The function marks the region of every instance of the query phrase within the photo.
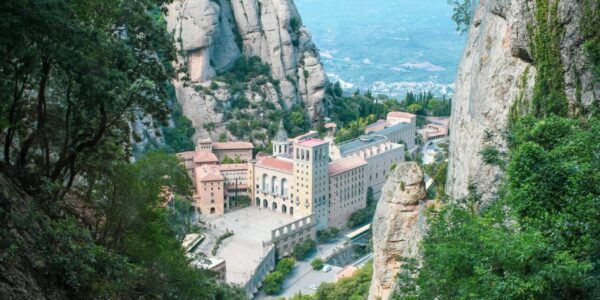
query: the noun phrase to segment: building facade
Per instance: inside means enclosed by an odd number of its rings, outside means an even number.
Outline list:
[[[334,227],[341,228],[345,227],[352,213],[358,210],[366,207],[366,194],[367,190],[365,172],[366,161],[362,158],[355,156],[339,160],[331,163],[328,170],[329,180],[329,198],[328,221],[329,227]]]
[[[230,209],[232,204],[241,196],[249,197],[248,172],[248,163],[230,164],[222,164],[218,163],[225,157],[236,158],[240,160],[250,160],[252,156],[252,146],[248,151],[248,143],[242,143],[238,145],[236,143],[213,143],[208,140],[199,140],[195,151],[191,151],[179,153],[178,157],[183,160],[185,167],[193,183],[193,204],[199,213],[204,214],[223,214]],[[214,153],[215,152],[219,153],[221,159]],[[226,144],[226,148],[222,145]]]
[[[404,160],[405,147],[400,144],[390,142],[386,136],[377,135],[373,134],[369,134],[346,142],[338,145],[342,158],[353,157],[360,157],[368,163],[365,167],[365,179],[367,188],[372,187],[375,199],[379,197],[384,184],[392,166],[396,165]]]

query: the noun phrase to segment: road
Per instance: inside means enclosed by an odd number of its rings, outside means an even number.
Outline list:
[[[316,291],[310,288],[313,285],[318,286],[323,282],[334,282],[336,274],[343,268],[333,266],[329,272],[317,271],[313,270],[309,262],[318,257],[325,260],[340,248],[342,248],[345,241],[342,233],[340,237],[326,244],[319,244],[316,251],[309,257],[302,261],[298,261],[292,271],[285,280],[281,293],[273,296],[269,296],[261,292],[253,299],[277,299],[282,297],[289,298],[298,293],[307,294],[312,294]]]

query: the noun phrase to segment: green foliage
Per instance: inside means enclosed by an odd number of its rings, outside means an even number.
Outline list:
[[[372,188],[368,186],[366,200],[367,204],[365,208],[358,210],[351,214],[347,224],[347,228],[354,228],[367,223],[371,222],[374,215],[377,203],[374,197],[374,193]]]
[[[294,258],[284,258],[277,263],[275,270],[279,272],[285,276],[290,272],[294,266],[296,262]]]
[[[109,298],[137,298],[152,294],[158,297],[199,298],[208,299],[222,297],[229,299],[238,299],[243,293],[217,283],[211,273],[191,267],[180,245],[181,241],[186,234],[196,230],[189,222],[189,202],[176,196],[171,207],[164,207],[165,189],[184,196],[189,194],[190,180],[177,157],[159,152],[149,152],[132,164],[116,161],[88,176],[88,181],[75,189],[73,195],[79,198],[86,211],[94,214],[84,227],[69,218],[47,222],[40,241],[35,244],[43,245],[42,250],[50,263],[52,274],[83,299],[103,295]]]
[[[238,157],[230,158],[229,156],[225,155],[222,160],[221,164],[239,164],[245,162]]]
[[[505,164],[504,158],[503,160],[504,155],[497,147],[490,145],[485,145],[479,153],[481,155],[483,162],[490,165],[494,165],[503,167]]]
[[[317,270],[317,271],[322,269],[324,265],[324,261],[320,258],[316,258],[311,261],[311,268],[312,266],[313,270]]]
[[[364,133],[365,126],[374,122],[380,119],[385,119],[388,113],[394,111],[407,111],[417,114],[417,126],[423,126],[425,122],[425,116],[449,116],[451,108],[451,100],[444,97],[440,99],[435,97],[430,93],[425,93],[415,94],[409,91],[403,101],[388,98],[382,95],[375,97],[368,91],[361,95],[359,90],[351,96],[344,96],[339,83],[334,83],[333,88],[329,87],[327,91],[332,97],[332,108],[331,115],[332,121],[338,124],[339,128],[336,137],[336,143],[340,143],[355,138]]]
[[[360,300],[367,299],[371,281],[373,269],[372,262],[368,262],[350,277],[342,279],[334,283],[322,283],[318,288],[314,295],[309,295],[295,294],[290,300],[339,300],[343,299],[356,300]]]
[[[275,271],[270,273],[266,275],[263,281],[263,288],[266,293],[270,295],[275,294],[279,292],[281,288],[281,285],[284,279],[284,276],[279,272]]]
[[[223,240],[234,235],[235,234],[231,231],[226,231],[225,233],[219,236],[215,242],[211,251],[212,256],[216,255],[221,243],[222,243]]]
[[[268,274],[263,280],[263,288],[266,293],[270,295],[276,294],[280,291],[286,276],[290,273],[294,266],[296,262],[293,258],[286,258],[279,261],[276,266],[274,271]]]
[[[3,1],[0,6],[3,15],[0,27],[0,96],[0,116],[3,166],[30,189],[40,193],[43,186],[52,186],[53,201],[65,195],[78,174],[85,173],[85,161],[105,147],[130,144],[130,121],[138,115],[151,115],[158,124],[165,124],[169,110],[165,83],[175,75],[170,62],[176,58],[172,39],[158,18],[147,9],[160,7],[164,1],[154,0],[135,1],[110,1],[102,4],[102,10],[95,1]],[[106,158],[121,159],[126,156],[121,146],[119,151],[102,153]]]
[[[302,260],[315,249],[316,245],[315,241],[309,239],[295,245],[292,251],[292,256],[296,258],[298,260]]]
[[[320,243],[324,243],[337,236],[340,232],[339,228],[333,227],[329,227],[331,228],[324,229],[317,232],[317,241]]]
[[[474,11],[473,4],[471,0],[448,0],[449,5],[453,6],[452,20],[456,23],[456,30],[462,33],[468,31],[473,15]]]
[[[566,116],[568,109],[568,104],[564,89],[564,71],[561,59],[560,45],[564,32],[557,15],[558,5],[558,1],[542,0],[536,0],[535,21],[535,25],[530,25],[529,30],[533,40],[532,47],[532,54],[537,73],[531,102],[532,108],[532,113],[537,117],[543,117],[551,115]]]
[[[481,199],[472,185],[468,197],[428,213],[429,231],[422,244],[423,258],[422,267],[409,274],[400,275],[399,283],[404,293],[397,297],[402,299],[463,298],[497,299],[593,299],[600,294],[599,254],[600,234],[600,161],[597,156],[600,151],[600,119],[580,121],[557,117],[541,119],[529,116],[521,118],[511,129],[509,161],[506,169],[507,177],[498,200],[483,212],[477,213],[475,208]]]
[[[591,65],[591,69],[594,81],[596,82],[600,81],[600,27],[596,24],[600,23],[600,0],[583,0],[583,16],[581,19],[581,31],[583,34],[585,40],[583,47],[584,52],[589,60]],[[581,80],[577,77],[576,96],[580,103],[581,101]],[[595,106],[588,110],[597,116],[600,112],[600,107],[597,100]],[[580,72],[576,72],[575,76],[579,76]],[[586,112],[582,109],[581,114]]]
[[[173,127],[163,127],[162,131],[164,136],[165,142],[164,151],[171,153],[177,153],[186,151],[190,151],[194,149],[193,136],[195,132],[195,129],[189,119],[183,115],[180,105],[173,96],[172,104],[173,108],[171,116],[173,121]]]

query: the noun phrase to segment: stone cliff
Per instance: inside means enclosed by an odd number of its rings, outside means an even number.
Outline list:
[[[243,97],[255,104],[266,100],[281,109],[287,109],[296,103],[302,103],[309,116],[313,121],[322,113],[327,79],[316,48],[307,29],[302,24],[300,16],[292,0],[177,0],[168,6],[169,14],[167,21],[169,31],[174,33],[180,56],[179,62],[188,75],[174,83],[178,100],[181,104],[185,115],[192,121],[200,136],[215,138],[226,131],[224,114],[234,100]],[[270,67],[270,82],[260,78],[241,89],[231,89],[232,84],[214,77],[223,72],[230,71],[241,56],[250,57],[259,57],[262,62]],[[258,115],[257,111],[249,110],[250,114]],[[216,81],[218,87],[211,82]]]
[[[398,257],[411,258],[419,258],[419,252],[418,245],[423,236],[425,223],[423,212],[425,205],[422,200],[426,198],[426,193],[422,169],[414,162],[406,162],[400,164],[389,176],[383,188],[381,197],[378,203],[372,225],[374,258],[373,269],[373,276],[369,293],[369,299],[388,299],[393,292],[396,280],[396,276],[402,267]]]
[[[538,0],[483,0],[478,3],[469,33],[469,38],[460,64],[455,86],[451,121],[449,171],[448,175],[447,190],[450,196],[455,198],[464,196],[467,192],[467,187],[470,180],[479,187],[485,201],[493,200],[501,175],[500,168],[484,164],[479,153],[485,145],[491,145],[503,151],[506,147],[503,135],[507,127],[510,109],[516,101],[529,101],[532,96],[538,70],[533,50],[535,46],[531,31],[541,27],[536,22],[537,5],[543,3],[549,7],[550,16],[543,16],[549,20],[556,18],[557,30],[562,30],[556,46],[560,54],[560,61],[564,75],[564,91],[571,112],[582,107],[590,107],[600,97],[600,82],[594,78],[589,60],[583,48],[585,40],[581,27],[584,13],[584,1],[560,0],[553,7],[554,1]]]

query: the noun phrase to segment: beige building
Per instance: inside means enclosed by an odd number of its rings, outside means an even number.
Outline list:
[[[222,214],[231,207],[232,201],[239,196],[249,196],[248,175],[248,163],[236,164],[219,164],[220,158],[211,151],[215,151],[222,155],[221,160],[226,156],[243,160],[248,160],[248,155],[252,156],[252,146],[248,151],[248,143],[236,144],[239,142],[229,143],[214,143],[204,140],[199,140],[195,151],[191,151],[179,153],[178,156],[183,160],[188,173],[192,179],[194,190],[193,199],[194,205],[201,214]]]
[[[209,139],[203,139],[197,141],[196,152],[206,152],[213,153],[217,158],[219,162],[222,162],[225,157],[228,157],[232,159],[238,159],[244,162],[249,162],[252,158],[253,144],[246,142],[213,142]]]
[[[400,144],[390,142],[386,136],[372,134],[362,136],[356,139],[337,145],[342,158],[357,156],[367,161],[365,168],[365,174],[366,186],[373,189],[375,200],[379,197],[384,184],[392,166],[396,165],[404,160],[404,146]]]
[[[378,120],[377,122],[370,124],[365,127],[365,134],[370,135],[379,135],[387,137],[389,142],[398,144],[402,143],[405,144],[407,150],[412,150],[415,146],[415,140],[417,131],[416,126],[416,115],[404,112],[389,112],[386,120]]]
[[[427,143],[431,141],[436,141],[448,138],[449,130],[449,118],[435,118],[437,119],[432,119],[428,120],[432,123],[427,124],[424,129],[420,130],[419,133],[422,137],[424,143]]]
[[[328,171],[329,179],[329,204],[328,223],[329,227],[334,227],[341,228],[345,227],[352,213],[358,210],[366,207],[366,186],[365,167],[367,163],[363,158],[355,156],[346,158],[330,163]]]

